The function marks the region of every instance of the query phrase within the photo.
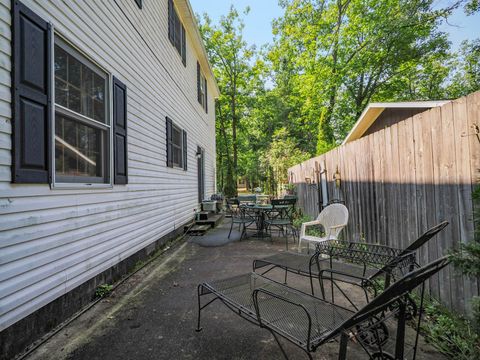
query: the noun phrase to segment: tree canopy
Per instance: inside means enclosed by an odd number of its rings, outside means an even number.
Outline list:
[[[216,105],[217,127],[217,171],[219,188],[229,196],[235,195],[237,178],[244,177],[250,189],[259,186],[270,192],[277,192],[287,180],[286,171],[289,167],[312,156],[326,152],[341,142],[367,104],[372,101],[405,101],[455,98],[480,89],[480,39],[464,41],[458,51],[453,51],[446,35],[440,31],[440,24],[449,17],[453,10],[463,5],[467,15],[479,11],[478,0],[458,1],[446,8],[435,7],[434,0],[278,0],[285,13],[273,23],[274,42],[259,49],[248,45],[243,38],[243,16],[248,16],[249,8],[240,13],[233,7],[215,25],[206,13],[198,18],[201,32],[221,93]]]

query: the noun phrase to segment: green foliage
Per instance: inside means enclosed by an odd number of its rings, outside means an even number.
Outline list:
[[[198,17],[199,27],[220,91],[220,95],[216,105],[217,122],[216,127],[218,182],[225,195],[230,197],[236,194],[236,181],[238,173],[239,134],[244,116],[248,111],[259,72],[257,68],[251,64],[255,51],[255,47],[249,47],[243,38],[244,23],[236,9],[232,6],[226,16],[221,17],[219,24],[213,24],[209,16],[205,13],[202,18]],[[248,8],[244,12],[245,16],[249,12]]]
[[[319,124],[318,135],[316,149],[316,154],[319,155],[323,154],[329,151],[335,147],[334,137],[333,136],[333,132],[330,126],[327,126],[326,113],[326,109],[324,108],[320,115]]]
[[[446,91],[447,91],[449,97],[455,98],[469,94],[480,89],[480,38],[472,41],[464,41],[461,43],[460,50],[453,62],[454,71]]]
[[[296,186],[294,184],[290,183],[286,184],[285,183],[283,187],[284,189],[285,190],[293,193],[295,192]]]
[[[425,334],[426,340],[441,352],[449,357],[464,360],[472,360],[477,359],[480,352],[480,337],[478,332],[470,321],[456,314],[452,313],[435,301],[429,301],[425,308],[425,312],[426,316],[422,326],[422,329]]]
[[[103,284],[99,286],[98,286],[95,292],[95,295],[102,298],[108,296],[111,292],[113,288],[113,286],[109,284]]]
[[[474,208],[474,239],[470,239],[470,241],[461,244],[459,248],[452,251],[449,255],[451,260],[455,267],[461,270],[465,274],[473,278],[477,278],[480,277],[480,185],[477,185],[472,193],[472,197]],[[471,302],[475,322],[480,334],[480,297],[472,297]]]
[[[288,168],[309,158],[309,154],[306,154],[297,148],[293,139],[289,135],[286,128],[281,128],[277,130],[276,129],[269,147],[263,157],[262,161],[264,168],[269,168],[272,170],[275,181],[278,185],[288,182],[287,173]]]
[[[293,227],[297,229],[300,229],[302,224],[306,222],[312,221],[312,217],[306,214],[303,214],[301,210],[302,209],[296,209],[296,211],[294,214],[294,215],[292,223]]]
[[[469,15],[470,15],[480,10],[480,1],[478,0],[468,0],[465,5],[465,12]]]
[[[295,97],[295,101],[289,102],[291,107],[298,107],[293,112],[309,123],[318,124],[317,154],[329,149],[329,145],[343,138],[369,101],[388,100],[410,96],[410,100],[417,100],[415,92],[410,91],[407,80],[415,79],[417,87],[424,87],[422,97],[431,98],[439,96],[438,88],[449,73],[441,63],[447,56],[448,42],[446,36],[438,31],[439,20],[450,13],[451,9],[433,10],[433,1],[369,0],[345,0],[335,1],[300,0],[279,2],[285,9],[285,15],[274,23],[275,44],[272,49],[271,56],[276,75],[276,85]],[[425,85],[418,84],[418,73],[424,74]]]
[[[458,0],[443,9],[431,0],[412,1],[394,0],[279,0],[285,14],[273,22],[274,43],[258,48],[248,45],[243,38],[244,25],[243,17],[248,15],[248,8],[241,14],[232,6],[227,14],[214,24],[207,14],[198,18],[200,31],[221,93],[216,105],[217,182],[219,188],[228,196],[236,195],[236,184],[239,177],[245,178],[250,189],[260,186],[267,192],[275,194],[287,178],[287,168],[309,157],[327,152],[341,142],[368,103],[374,101],[405,101],[456,98],[480,89],[480,39],[464,42],[457,53],[452,52],[446,34],[439,30],[442,22],[446,20],[454,9],[463,5],[467,14],[478,11],[478,0]]]

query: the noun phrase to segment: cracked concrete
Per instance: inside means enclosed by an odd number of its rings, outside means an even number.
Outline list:
[[[284,357],[269,332],[247,322],[236,315],[219,302],[215,302],[202,312],[203,332],[195,333],[197,310],[196,290],[198,284],[207,280],[223,278],[251,271],[253,259],[284,250],[284,239],[277,239],[273,242],[254,239],[238,241],[239,234],[235,231],[230,242],[226,239],[229,227],[228,219],[224,225],[202,237],[191,237],[188,242],[177,245],[134,275],[99,303],[71,323],[31,354],[28,360],[47,359],[86,359],[90,360],[129,359],[278,359]],[[314,355],[316,359],[338,359],[338,344],[333,342],[320,347]],[[437,359],[443,358],[422,340],[418,359]],[[348,359],[361,359],[366,357],[358,344],[350,343]],[[285,348],[291,359],[306,358],[305,354],[293,345],[284,342]],[[306,279],[292,275],[289,280],[302,287]],[[283,279],[283,273],[277,275]]]

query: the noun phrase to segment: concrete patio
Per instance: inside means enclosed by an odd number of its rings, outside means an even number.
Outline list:
[[[202,313],[203,332],[195,333],[197,310],[196,292],[198,284],[206,280],[223,278],[251,271],[253,259],[285,250],[285,241],[281,239],[268,240],[250,239],[238,242],[239,232],[233,232],[231,240],[227,239],[230,220],[226,219],[223,225],[200,237],[191,237],[175,244],[161,256],[138,272],[114,290],[111,295],[77,318],[29,355],[27,359],[219,359],[279,359],[283,356],[270,333],[241,319],[219,302],[214,303]],[[338,355],[338,343],[330,343],[318,348],[315,359],[336,359]],[[418,359],[442,359],[440,355],[421,339]],[[358,344],[349,342],[348,358],[355,359],[367,358]],[[291,359],[307,358],[298,348],[284,341],[285,348]],[[300,286],[308,285],[304,279],[292,275],[289,280]],[[410,329],[406,337],[412,337],[413,333]]]

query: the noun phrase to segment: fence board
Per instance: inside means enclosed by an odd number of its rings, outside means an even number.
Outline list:
[[[405,248],[420,235],[417,230],[417,210],[415,198],[416,189],[415,174],[415,151],[413,129],[413,118],[409,118],[405,120],[405,134],[406,132],[405,140],[405,156],[406,160],[403,168],[401,167],[401,172],[405,174],[405,181],[407,185],[405,199],[407,206],[406,216],[408,220],[408,226],[406,227]]]
[[[299,204],[307,213],[317,212],[316,186],[306,185],[303,181],[316,162],[326,165],[330,199],[343,199],[350,212],[350,220],[344,235],[349,239],[380,243],[403,248],[428,229],[444,219],[450,221],[450,226],[417,252],[420,263],[432,261],[461,242],[472,241],[474,234],[473,213],[479,211],[472,203],[472,187],[480,182],[480,140],[475,133],[475,126],[480,125],[480,91],[466,97],[447,104],[440,108],[434,108],[335,149],[330,152],[289,169],[296,181]],[[440,298],[444,304],[454,309],[468,311],[469,305],[466,299],[480,293],[478,279],[472,280],[457,273],[450,267],[429,281],[428,289],[431,294]],[[336,188],[333,176],[338,167],[342,179],[340,188]]]
[[[468,129],[466,134],[469,141],[471,178],[472,178],[472,185],[480,186],[480,134],[473,135],[478,131],[480,125],[480,91],[466,97],[467,107],[467,125]],[[473,209],[473,213],[480,214],[480,204],[474,205]],[[477,279],[476,283],[477,287],[477,296],[480,292],[480,279]]]
[[[416,191],[415,196],[417,212],[417,233],[420,234],[433,225],[436,221],[434,213],[434,189],[432,185],[433,181],[432,171],[433,163],[431,148],[432,148],[430,128],[430,114],[426,112],[414,116],[412,120],[414,127],[415,166],[415,175]],[[431,254],[435,247],[433,244],[434,241],[430,241],[427,245],[421,248],[418,257],[421,263],[429,263],[432,259]],[[430,280],[428,288],[430,293],[437,295],[439,294],[438,286],[438,278]]]
[[[457,167],[455,156],[455,138],[453,118],[453,104],[449,103],[442,107],[441,111],[442,117],[442,133],[443,145],[441,149],[443,167],[440,172],[442,190],[440,193],[443,198],[440,203],[445,205],[440,207],[444,219],[450,221],[450,226],[442,232],[441,236],[444,252],[457,246],[460,242],[459,225],[459,220],[458,216],[459,210],[458,200]],[[464,298],[455,295],[463,293],[463,281],[461,275],[455,273],[453,267],[449,267],[444,271],[449,273],[450,285],[452,290],[451,295],[452,307],[456,309],[464,308]]]
[[[457,192],[458,200],[458,213],[459,217],[458,230],[459,241],[455,244],[458,246],[460,242],[466,242],[466,240],[473,237],[473,222],[466,219],[473,219],[473,205],[471,199],[471,186],[472,182],[470,168],[470,153],[468,137],[463,135],[468,132],[467,117],[466,98],[464,97],[453,102],[454,135],[455,143],[456,181],[459,187]],[[457,275],[457,281],[463,282],[463,292],[469,297],[479,292],[476,286],[476,282],[466,277],[459,279]],[[470,312],[472,308],[468,302],[462,305]]]

